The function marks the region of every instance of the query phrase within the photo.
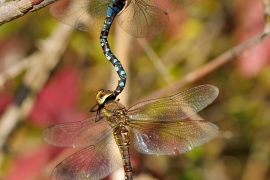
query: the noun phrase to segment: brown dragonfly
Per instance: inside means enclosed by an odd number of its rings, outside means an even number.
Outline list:
[[[57,180],[79,180],[88,179],[95,180],[103,178],[120,168],[124,165],[125,179],[133,179],[129,152],[130,140],[130,130],[134,135],[134,145],[136,150],[144,154],[167,155],[180,154],[185,153],[193,149],[206,143],[216,136],[218,132],[218,127],[212,123],[202,120],[189,120],[188,118],[195,114],[214,101],[218,94],[218,88],[211,85],[201,85],[168,97],[144,101],[136,104],[127,110],[119,101],[111,100],[107,101],[101,109],[97,120],[95,116],[82,121],[59,124],[50,126],[44,130],[43,135],[44,141],[49,144],[62,147],[85,147],[83,149],[64,160],[55,167],[52,174],[52,179]],[[112,91],[101,91],[98,96],[107,97]]]

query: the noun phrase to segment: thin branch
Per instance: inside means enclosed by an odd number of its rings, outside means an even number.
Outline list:
[[[40,63],[36,63],[36,66],[29,67],[24,77],[21,92],[23,96],[17,96],[15,102],[11,105],[10,105],[1,118],[0,123],[0,163],[3,158],[3,152],[1,151],[13,129],[16,127],[17,123],[27,115],[32,107],[36,95],[43,86],[47,80],[51,71],[56,65],[67,47],[72,28],[62,24],[60,24],[58,28],[53,33],[51,37],[44,41],[42,50],[32,55],[29,59],[33,58],[38,59]]]
[[[32,56],[26,58],[22,60],[21,60],[9,68],[8,69],[4,69],[3,72],[0,73],[0,91],[3,88],[4,84],[7,80],[15,78],[17,76],[24,71],[24,70],[29,68],[30,67],[37,66],[34,64],[39,63],[39,60],[35,57],[37,56],[32,55]]]
[[[137,40],[152,62],[156,68],[161,74],[165,81],[169,84],[174,81],[173,80],[173,79],[166,67],[162,61],[152,48],[150,47],[148,42],[144,39],[137,39]]]
[[[261,0],[263,1],[265,20],[265,27],[262,33],[253,37],[246,41],[230,49],[209,62],[205,65],[187,74],[178,81],[175,82],[169,85],[142,98],[140,101],[142,100],[155,98],[163,96],[169,93],[177,92],[178,91],[185,86],[190,83],[192,83],[200,79],[209,74],[226,63],[230,61],[234,60],[241,55],[241,51],[242,52],[248,48],[258,43],[261,43],[266,37],[270,36],[270,21],[269,17],[270,13],[270,0]]]
[[[166,87],[154,92],[147,96],[142,99],[150,99],[163,96],[168,93],[178,91],[186,85],[190,83],[194,82],[200,79],[209,74],[226,63],[230,61],[235,59],[240,55],[242,51],[255,44],[262,41],[268,34],[263,33],[251,38],[245,42],[233,48],[232,48],[211,61],[205,65],[187,74],[178,81],[175,82]]]
[[[170,85],[158,90],[142,98],[140,101],[142,100],[155,98],[163,96],[169,93],[177,92],[182,88],[187,85],[187,84],[192,83],[200,79],[209,74],[223,65],[228,62],[234,60],[241,55],[242,52],[252,46],[258,43],[261,43],[264,39],[270,35],[270,0],[261,0],[263,1],[264,9],[265,21],[265,25],[264,29],[262,33],[253,37],[246,41],[230,49],[209,62],[205,65],[187,74],[179,80],[171,84]]]
[[[32,12],[40,9],[47,6],[47,5],[51,4],[57,0],[15,0],[17,1],[12,1],[1,4],[0,2],[0,26],[5,23],[9,22],[13,20],[23,16],[27,14],[28,12]]]

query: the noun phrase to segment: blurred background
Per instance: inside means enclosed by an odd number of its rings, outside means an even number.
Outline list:
[[[176,156],[151,156],[140,154],[132,147],[131,156],[135,178],[145,180],[149,179],[176,180],[270,180],[270,83],[269,79],[270,75],[270,40],[268,39],[256,44],[237,55],[234,59],[200,77],[194,82],[185,84],[180,88],[167,88],[178,82],[187,74],[197,70],[231,48],[262,32],[264,28],[264,20],[263,7],[260,0],[198,0],[185,8],[170,14],[170,22],[166,30],[156,36],[139,40],[124,32],[114,23],[109,38],[112,49],[123,63],[128,75],[127,80],[128,84],[120,99],[127,107],[143,99],[154,96],[162,89],[159,97],[164,97],[201,84],[211,84],[219,88],[220,92],[216,100],[208,107],[199,113],[201,118],[213,123],[221,129],[217,137],[205,145],[185,154]],[[99,43],[99,33],[87,33],[79,31],[61,24],[51,16],[48,7],[0,26],[0,145],[1,149],[0,162],[0,179],[10,180],[49,179],[53,168],[66,157],[77,150],[50,146],[44,143],[41,138],[41,133],[47,126],[61,122],[78,121],[91,116],[88,110],[94,106],[96,93],[103,88],[115,89],[118,80],[110,78],[116,75],[111,64],[106,61]]]

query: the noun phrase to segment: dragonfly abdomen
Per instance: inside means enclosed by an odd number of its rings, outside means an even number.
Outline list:
[[[111,51],[107,38],[108,38],[110,28],[116,15],[121,11],[124,6],[124,4],[122,3],[118,4],[114,4],[115,2],[108,6],[107,14],[101,33],[100,37],[100,41],[103,51],[103,52],[106,57],[113,65],[119,77],[118,81],[118,85],[115,91],[115,94],[116,96],[122,92],[125,86],[126,82],[126,73],[121,63],[117,58]]]
[[[128,180],[133,180],[132,173],[132,169],[131,165],[129,149],[130,141],[130,136],[128,130],[124,127],[126,126],[120,126],[114,130],[114,135],[115,141],[119,149],[120,153],[122,157],[124,170],[125,172],[125,179]]]

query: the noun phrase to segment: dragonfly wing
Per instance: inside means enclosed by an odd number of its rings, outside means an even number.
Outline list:
[[[49,144],[56,146],[65,147],[86,147],[93,144],[98,141],[105,136],[106,132],[107,132],[111,129],[107,123],[107,121],[101,119],[100,121],[96,122],[95,121],[95,116],[90,118],[82,121],[65,123],[53,125],[46,128],[43,132],[42,136],[44,141]]]
[[[209,122],[201,120],[199,121],[186,121],[182,120],[176,121],[168,121],[164,122],[156,121],[140,121],[132,120],[130,125],[133,129],[134,137],[134,145],[137,150],[142,153],[147,154],[166,155],[170,155],[178,153],[182,154],[192,150],[193,149],[204,144],[209,141],[217,135],[218,131],[218,127],[215,125]]]
[[[151,36],[159,33],[164,30],[168,23],[168,16],[166,12],[156,7],[150,5],[146,3],[142,0],[131,0],[130,4],[120,12],[119,17],[118,15],[117,20],[119,24],[125,31],[129,33],[135,37],[141,38]]]
[[[104,23],[108,6],[110,0],[59,0],[51,6],[50,11],[53,16],[58,20],[61,22],[76,28],[83,31],[101,31],[103,23]]]
[[[184,91],[172,96],[164,98],[150,100],[139,103],[135,105],[130,108],[128,116],[132,119],[139,120],[150,120],[154,119],[160,121],[174,120],[183,119],[190,117],[198,112],[204,108],[208,105],[212,103],[217,96],[219,91],[215,86],[209,85],[202,85]]]
[[[72,155],[57,165],[52,174],[52,180],[72,180],[85,179],[98,180],[103,178],[120,168],[122,166],[122,162],[121,158],[120,153],[115,142],[113,138],[112,131],[109,135],[97,144],[94,146],[90,146]]]
[[[167,12],[168,13],[172,12],[176,10],[187,6],[196,0],[142,0],[146,3],[150,5],[161,9]]]

